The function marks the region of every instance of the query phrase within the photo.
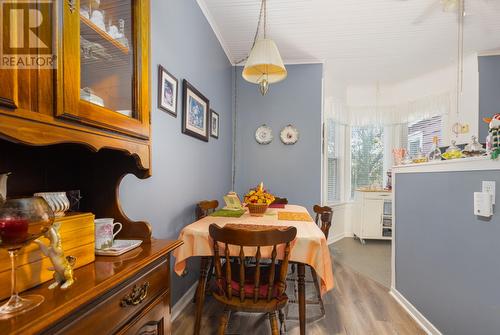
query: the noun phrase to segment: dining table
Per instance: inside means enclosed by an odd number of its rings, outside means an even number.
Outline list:
[[[327,241],[323,232],[316,224],[304,206],[286,204],[277,208],[269,208],[261,217],[249,215],[248,208],[245,213],[239,217],[213,216],[207,216],[183,228],[178,239],[184,241],[182,245],[174,251],[175,262],[174,269],[177,275],[182,276],[186,269],[186,260],[191,257],[201,257],[200,272],[196,296],[196,310],[194,330],[195,335],[199,334],[201,327],[201,320],[208,274],[213,253],[213,241],[209,235],[209,226],[214,223],[222,227],[227,224],[242,224],[280,226],[286,227],[293,226],[298,230],[295,240],[291,243],[290,262],[296,263],[297,269],[299,317],[300,335],[305,335],[306,322],[305,275],[305,267],[310,265],[316,272],[320,282],[321,295],[334,288],[333,268]],[[263,259],[271,255],[262,255]]]

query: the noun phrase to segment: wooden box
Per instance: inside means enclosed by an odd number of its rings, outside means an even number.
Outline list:
[[[66,256],[72,256],[76,257],[75,269],[81,267],[94,261],[95,257],[94,244],[95,240],[94,233],[94,215],[91,213],[69,213],[63,217],[58,217],[55,221],[61,223],[60,231],[63,249]],[[53,271],[46,270],[53,265],[49,258],[42,254],[39,248],[36,244],[32,243],[22,249],[18,256],[17,283],[19,292],[23,291],[47,281],[53,280]],[[8,254],[5,250],[0,250],[0,300],[10,297],[10,272],[11,274],[10,260]],[[48,245],[50,241],[44,237],[39,238]]]

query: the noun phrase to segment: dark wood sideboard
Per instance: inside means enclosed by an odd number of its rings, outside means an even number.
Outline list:
[[[64,1],[52,6],[41,6],[47,1],[31,1],[43,15],[44,24],[37,28],[36,34],[47,45],[52,45],[56,68],[16,67],[0,69],[0,172],[12,172],[8,187],[8,196],[30,196],[36,192],[79,190],[82,198],[76,212],[92,213],[96,218],[111,217],[124,225],[117,238],[143,240],[143,246],[118,257],[97,257],[95,262],[74,270],[77,282],[67,290],[48,290],[49,281],[21,294],[27,294],[31,292],[45,296],[45,302],[37,308],[19,316],[0,321],[0,334],[170,334],[170,252],[180,245],[180,241],[165,241],[152,239],[152,228],[148,222],[131,220],[122,209],[119,197],[119,189],[122,179],[130,173],[142,180],[152,175],[151,153],[150,44],[150,0],[126,0],[101,2],[99,9],[108,22],[123,22],[122,39],[118,40],[88,20],[84,14],[88,1]],[[44,48],[32,50],[32,56],[45,56]],[[0,285],[10,285],[3,281]]]
[[[0,334],[51,334],[77,335],[90,334],[94,335],[103,334],[159,334],[171,334],[170,317],[170,253],[183,243],[179,241],[153,240],[149,243],[145,243],[136,249],[117,257],[96,257],[96,261],[75,271],[76,283],[67,290],[58,289],[48,290],[49,282],[27,291],[22,294],[42,294],[46,300],[42,305],[17,317],[0,321]]]

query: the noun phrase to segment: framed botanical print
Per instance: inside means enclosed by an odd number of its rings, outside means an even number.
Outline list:
[[[209,138],[210,113],[209,100],[203,95],[185,79],[183,81],[183,105],[182,128],[183,133],[199,139],[208,142]]]
[[[219,137],[219,114],[212,110],[210,110],[211,114],[211,118],[210,135],[214,138],[218,139]]]
[[[159,65],[158,82],[158,107],[163,110],[175,117],[177,117],[177,110],[178,80],[166,70],[163,66]]]

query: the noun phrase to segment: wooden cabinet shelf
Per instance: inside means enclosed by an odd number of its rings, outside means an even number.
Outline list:
[[[105,31],[96,25],[90,20],[84,16],[80,14],[80,19],[82,24],[81,29],[81,33],[85,35],[89,35],[89,32],[93,32],[99,35],[103,40],[108,42],[111,45],[122,53],[128,55],[130,51],[129,47],[126,46],[122,43],[115,39]],[[86,26],[86,29],[82,28]]]

